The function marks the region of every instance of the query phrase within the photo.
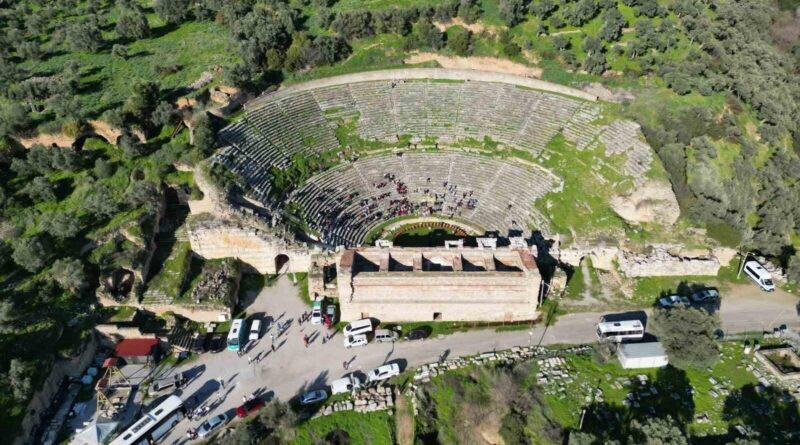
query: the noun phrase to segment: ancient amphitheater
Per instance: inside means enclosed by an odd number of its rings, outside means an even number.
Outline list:
[[[435,69],[408,69],[351,74],[303,83],[263,95],[247,104],[243,118],[219,132],[223,147],[212,159],[238,175],[251,201],[259,201],[263,208],[243,218],[234,213],[192,223],[187,232],[194,253],[209,259],[235,256],[260,273],[308,272],[310,290],[338,300],[345,319],[376,316],[384,320],[468,320],[507,321],[535,319],[544,290],[563,286],[550,261],[539,264],[535,231],[551,237],[551,198],[570,196],[559,205],[585,206],[580,195],[561,195],[576,181],[616,191],[596,190],[626,222],[646,208],[660,218],[640,221],[670,225],[678,216],[678,207],[668,182],[654,185],[653,168],[660,168],[636,123],[614,118],[608,107],[586,92],[531,79],[484,72]],[[559,265],[577,266],[587,256],[598,269],[614,269],[632,277],[644,274],[713,274],[721,266],[714,252],[682,251],[679,246],[638,247],[637,252],[628,252],[621,239],[619,245],[588,244],[546,247]],[[472,238],[421,247],[398,246],[380,236],[414,230],[421,226],[458,228],[452,231]],[[273,170],[290,167],[298,156],[325,158],[326,166],[292,189],[273,189]],[[668,203],[660,214],[651,210],[658,199]],[[653,186],[662,197],[653,198]],[[292,233],[304,232],[297,240]]]
[[[597,123],[603,109],[590,94],[558,85],[502,74],[434,69],[418,69],[369,72],[335,77],[293,86],[258,98],[249,104],[244,118],[219,133],[226,146],[215,158],[245,180],[253,197],[275,211],[292,201],[300,206],[307,228],[327,246],[359,246],[373,227],[393,218],[408,215],[433,215],[461,221],[501,236],[530,234],[533,229],[549,234],[548,217],[533,209],[535,201],[548,193],[561,190],[562,181],[556,174],[534,163],[470,152],[462,147],[488,138],[501,146],[524,150],[535,160],[548,157],[547,143],[559,133],[581,150],[601,144],[607,154],[625,156],[620,172],[641,185],[652,161],[652,149],[643,141],[637,123],[619,120],[604,124]],[[409,139],[408,146],[377,154],[361,154],[311,178],[302,187],[278,202],[270,199],[270,167],[288,167],[293,156],[336,152],[342,148],[336,136],[337,125],[352,120],[361,140],[393,143]],[[415,150],[410,146],[427,145],[430,151]]]

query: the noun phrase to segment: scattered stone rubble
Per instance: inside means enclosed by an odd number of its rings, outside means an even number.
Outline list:
[[[414,382],[408,386],[406,393],[411,397],[414,413],[418,415],[417,391],[421,384],[430,382],[431,378],[442,374],[448,371],[454,370],[468,366],[492,363],[507,365],[530,359],[536,359],[540,367],[544,366],[547,370],[539,373],[540,378],[552,379],[559,379],[563,376],[570,377],[557,367],[563,367],[566,362],[562,356],[570,354],[585,354],[591,352],[591,346],[578,346],[557,350],[540,347],[532,347],[514,347],[509,350],[488,352],[468,357],[456,357],[437,362],[427,364],[417,368],[414,377]]]
[[[326,416],[336,412],[352,410],[356,412],[362,413],[388,410],[394,407],[397,395],[395,389],[389,385],[382,385],[368,388],[361,391],[357,392],[352,400],[339,401],[324,407],[315,417]]]
[[[191,297],[192,301],[198,304],[208,302],[227,304],[232,300],[237,287],[238,277],[230,275],[225,268],[218,268],[207,273],[202,277],[192,290]]]
[[[591,347],[587,346],[578,346],[569,348],[557,350],[548,349],[543,347],[514,347],[509,350],[494,352],[488,352],[473,356],[467,357],[457,357],[438,362],[423,365],[417,369],[413,380],[423,383],[429,382],[431,378],[450,370],[454,370],[475,364],[483,364],[491,362],[496,362],[502,364],[512,364],[524,360],[541,357],[541,360],[554,360],[553,363],[559,360],[563,361],[562,355],[580,353],[587,353],[591,351]]]

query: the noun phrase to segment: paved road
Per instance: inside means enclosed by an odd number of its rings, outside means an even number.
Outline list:
[[[271,325],[262,339],[246,354],[252,358],[261,355],[261,360],[248,365],[247,356],[237,357],[236,352],[228,351],[204,355],[181,369],[197,375],[182,393],[187,403],[212,404],[211,416],[223,412],[233,415],[235,407],[241,404],[244,395],[253,393],[265,397],[276,397],[286,400],[306,390],[321,387],[349,372],[360,371],[365,373],[381,364],[396,361],[403,367],[412,367],[435,361],[444,354],[451,357],[505,349],[518,345],[541,344],[545,345],[590,343],[595,340],[595,326],[601,313],[578,313],[561,316],[552,327],[537,326],[530,330],[499,332],[492,330],[471,331],[417,342],[401,342],[394,344],[371,344],[365,347],[350,349],[343,348],[341,333],[323,343],[323,337],[329,333],[325,327],[296,322],[307,307],[302,304],[288,278],[282,277],[273,287],[264,289],[255,301],[249,313],[262,313],[279,321],[292,321],[289,329],[276,340],[277,350],[272,353],[270,337],[275,328]],[[766,294],[743,287],[724,299],[719,312],[724,330],[729,332],[769,330],[782,324],[800,328],[800,319],[797,314],[798,297],[780,292]],[[186,420],[179,424],[165,443],[181,443],[188,428],[199,426],[200,422]],[[306,349],[303,343],[303,335],[309,335],[313,340]],[[347,372],[343,366],[344,360],[350,363]],[[225,381],[224,389],[220,387],[219,378]]]

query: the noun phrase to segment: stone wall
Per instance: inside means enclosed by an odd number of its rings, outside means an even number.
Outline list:
[[[663,245],[656,245],[647,253],[623,252],[619,260],[619,270],[629,277],[664,276],[716,276],[720,268],[720,262],[711,253],[706,251],[690,252],[672,249]]]
[[[729,264],[733,256],[730,249],[723,248],[707,249],[686,249],[678,245],[657,244],[650,246],[642,252],[634,252],[616,247],[584,245],[572,246],[562,249],[555,249],[550,253],[562,263],[579,268],[582,258],[590,258],[593,267],[602,270],[610,270],[616,267],[617,262],[620,271],[629,277],[662,276],[687,276],[694,275],[717,276],[720,266]]]
[[[211,220],[211,221],[192,223],[187,225],[188,238],[194,253],[206,259],[216,259],[230,257],[236,258],[259,273],[264,274],[276,274],[280,272],[304,273],[309,271],[311,264],[311,253],[307,247],[291,245],[284,240],[264,230],[231,221]]]
[[[45,419],[41,418],[50,407],[65,377],[79,378],[91,363],[97,352],[98,344],[97,338],[93,334],[78,356],[68,359],[61,359],[55,361],[49,374],[40,388],[34,395],[26,408],[24,417],[21,423],[20,432],[11,443],[17,445],[32,443],[32,437],[35,431]]]

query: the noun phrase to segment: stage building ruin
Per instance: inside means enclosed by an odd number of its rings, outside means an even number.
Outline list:
[[[492,249],[470,248],[391,248],[370,247],[344,250],[337,266],[339,299],[342,320],[350,320],[371,317],[384,321],[481,321],[504,322],[530,320],[538,317],[537,306],[541,278],[530,250],[510,247]]]

